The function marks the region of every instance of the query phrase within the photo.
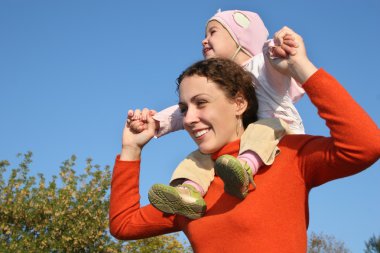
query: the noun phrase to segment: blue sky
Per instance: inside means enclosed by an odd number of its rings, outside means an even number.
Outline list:
[[[378,85],[379,63],[375,47],[380,42],[380,4],[379,0],[347,1],[322,0],[318,1],[293,0],[285,1],[264,0],[210,1],[199,0],[187,1],[41,1],[1,0],[0,5],[0,159],[9,160],[15,167],[17,163],[16,154],[30,151],[34,153],[31,174],[42,173],[48,178],[58,174],[60,164],[74,154],[78,157],[77,170],[81,173],[86,158],[91,157],[97,165],[112,165],[121,145],[121,133],[128,108],[150,107],[158,110],[177,103],[175,88],[175,79],[184,68],[195,61],[201,59],[201,41],[204,35],[205,22],[219,9],[244,9],[254,11],[260,14],[271,35],[286,24],[303,36],[310,58],[316,66],[324,68],[336,77],[379,125],[380,89]],[[379,161],[367,170],[355,176],[332,182],[315,189],[310,194],[310,222],[309,231],[323,232],[334,236],[354,252],[362,252],[365,241],[374,234],[380,235],[379,202],[380,184]],[[185,155],[196,147],[183,130],[152,141],[144,149],[141,182],[142,203],[147,204],[147,192],[151,184],[168,182],[172,171]],[[308,134],[329,135],[328,130],[307,97],[297,104]]]

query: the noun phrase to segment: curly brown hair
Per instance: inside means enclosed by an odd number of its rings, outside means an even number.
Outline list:
[[[227,98],[232,99],[236,98],[239,95],[243,96],[247,102],[247,108],[242,117],[244,129],[251,123],[257,120],[258,103],[254,87],[254,79],[251,73],[245,70],[239,65],[232,60],[219,58],[210,58],[212,59],[202,60],[195,63],[183,71],[177,79],[177,93],[179,90],[180,84],[184,78],[196,75],[201,77],[205,77],[209,80],[211,80],[219,86],[224,92]]]

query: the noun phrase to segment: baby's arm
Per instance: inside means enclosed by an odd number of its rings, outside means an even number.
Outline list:
[[[182,121],[183,117],[178,107],[178,105],[174,105],[174,106],[169,107],[157,113],[153,116],[154,119],[157,123],[156,133],[156,137],[160,137],[171,132],[184,129]]]
[[[298,45],[293,36],[289,34],[281,34],[278,31],[275,35],[273,40],[269,40],[264,47],[264,53],[268,52],[270,59],[279,59],[288,57],[290,55],[295,55]],[[293,78],[289,77],[289,81],[283,84],[276,82],[271,82],[268,84],[275,88],[276,88],[275,84],[283,86],[288,86],[287,92],[291,99],[294,104],[305,94],[304,90],[298,82],[296,82]],[[266,66],[270,72],[269,74],[275,77],[279,74],[268,62],[265,62]]]
[[[281,45],[272,51],[271,57],[276,57],[276,54],[277,56],[285,58],[289,56],[293,56],[296,55],[296,49],[298,48],[298,44],[296,41],[294,36],[290,34],[286,34],[282,36],[281,31],[277,32],[273,40],[275,45]],[[301,87],[303,86],[291,77],[291,81],[289,89],[289,94],[294,104],[295,103],[305,94],[305,90]]]
[[[146,121],[148,114],[153,117],[156,123],[156,131],[155,136],[160,137],[171,132],[184,129],[183,128],[182,120],[183,116],[178,107],[178,105],[174,105],[163,110],[157,113],[155,110],[150,110],[145,107],[142,111],[138,109],[133,111],[134,110],[129,110],[127,115],[131,117],[131,128],[138,133],[144,130],[144,124]]]
[[[281,46],[275,46],[274,42],[269,42],[264,46],[263,55],[255,57],[257,69],[253,69],[254,73],[257,77],[259,83],[256,89],[256,93],[259,101],[259,110],[258,114],[259,118],[266,118],[273,117],[282,119],[289,124],[290,133],[298,134],[302,134],[305,132],[303,127],[302,120],[294,104],[296,102],[304,95],[304,91],[294,79],[274,69],[265,55],[269,54],[271,58],[280,59],[282,54],[273,55],[273,50],[278,51],[277,48],[283,49],[281,47],[289,48],[290,54],[295,45],[291,39],[289,40],[283,41]],[[284,53],[288,53],[288,51],[283,50]]]
[[[289,98],[286,103],[282,103],[289,92],[289,86],[284,91],[284,87],[290,82],[298,87],[297,83],[292,79],[274,69],[265,58],[267,64],[259,69],[258,76],[261,86],[257,87],[256,90],[260,98],[267,96],[262,101],[270,106],[265,105],[267,110],[270,108],[272,113],[277,119],[262,119],[248,126],[241,138],[241,144],[238,159],[245,161],[251,168],[254,175],[262,164],[271,165],[279,151],[277,145],[280,139],[287,133],[303,133],[304,131],[301,118]],[[266,51],[272,59],[277,59],[286,58],[290,55],[296,55],[295,49],[298,46],[293,37],[284,36],[280,42],[280,46],[275,47],[273,40],[271,46],[267,46]],[[268,96],[273,90],[275,91],[275,98]],[[304,92],[301,87],[295,91],[303,91],[299,93],[302,96]],[[276,91],[276,83],[280,85]],[[288,126],[285,122],[292,124]],[[275,107],[270,105],[274,103]],[[268,86],[270,87],[263,87],[263,85]],[[279,119],[286,120],[284,122]]]

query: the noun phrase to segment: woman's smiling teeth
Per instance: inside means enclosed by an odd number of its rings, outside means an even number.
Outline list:
[[[194,136],[197,138],[198,138],[202,136],[208,132],[209,130],[210,129],[205,129],[203,130],[199,130],[201,131],[194,132]]]

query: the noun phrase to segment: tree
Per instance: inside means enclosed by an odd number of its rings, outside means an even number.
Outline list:
[[[76,158],[75,155],[62,163],[59,176],[54,176],[50,182],[46,182],[45,178],[41,173],[36,177],[28,175],[32,156],[32,152],[23,155],[23,159],[17,168],[11,170],[7,182],[4,177],[10,165],[8,161],[0,161],[0,252],[140,252],[190,252],[191,250],[182,245],[177,239],[178,234],[168,235],[125,243],[113,239],[108,232],[108,221],[109,193],[111,174],[109,165],[102,169],[97,165],[92,165],[92,160],[88,159],[83,175],[77,175],[74,169]]]
[[[374,234],[368,241],[369,242],[365,242],[366,250],[365,248],[365,253],[380,253],[380,236],[376,237]]]
[[[155,237],[150,238],[142,240],[138,240],[130,242],[124,247],[125,252],[132,253],[190,253],[194,251],[189,247],[183,246],[180,242],[175,239],[179,235],[174,233],[174,235],[170,235]]]
[[[334,236],[328,235],[322,234],[324,233],[316,234],[312,232],[309,238],[308,243],[308,253],[349,253],[350,251],[345,247],[344,243],[336,240]]]

